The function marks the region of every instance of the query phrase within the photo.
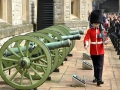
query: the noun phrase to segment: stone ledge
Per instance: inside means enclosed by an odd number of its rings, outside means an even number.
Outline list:
[[[83,30],[84,31],[84,35],[89,27],[89,22],[87,21],[75,20],[71,20],[73,21],[67,21],[62,23],[62,22],[55,23],[55,25],[59,25],[60,24],[68,26],[71,30]]]
[[[12,36],[19,35],[26,32],[30,32],[33,31],[33,25],[31,24],[26,24],[22,25],[16,25],[14,26],[10,25],[5,27],[1,27],[0,30],[0,39],[1,39]]]

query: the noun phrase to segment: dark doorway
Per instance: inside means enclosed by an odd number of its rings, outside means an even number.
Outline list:
[[[37,30],[40,30],[48,27],[53,25],[53,14],[54,10],[53,7],[54,9],[54,4],[53,0],[38,0],[37,11]]]

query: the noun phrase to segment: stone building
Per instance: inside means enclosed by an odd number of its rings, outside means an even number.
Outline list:
[[[4,38],[10,36],[18,35],[25,32],[33,31],[33,23],[36,23],[37,19],[37,0],[0,0],[0,38]],[[91,12],[92,10],[92,4],[93,0],[54,0],[54,24],[64,24],[71,28],[72,29],[81,29],[86,30],[88,27],[88,12]]]

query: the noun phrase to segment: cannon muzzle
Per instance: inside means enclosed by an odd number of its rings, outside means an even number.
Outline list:
[[[80,34],[75,34],[77,35],[71,35],[65,36],[61,36],[63,40],[69,39],[72,40],[80,40],[81,36],[80,38]]]
[[[70,31],[70,35],[81,34],[82,34],[83,36],[84,32],[83,30],[78,30],[74,31]]]

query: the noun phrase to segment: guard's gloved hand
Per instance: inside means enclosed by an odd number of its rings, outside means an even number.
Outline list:
[[[84,47],[86,51],[88,47],[85,43],[84,46]]]
[[[107,41],[102,42],[105,44],[103,45],[106,45],[110,42]]]

